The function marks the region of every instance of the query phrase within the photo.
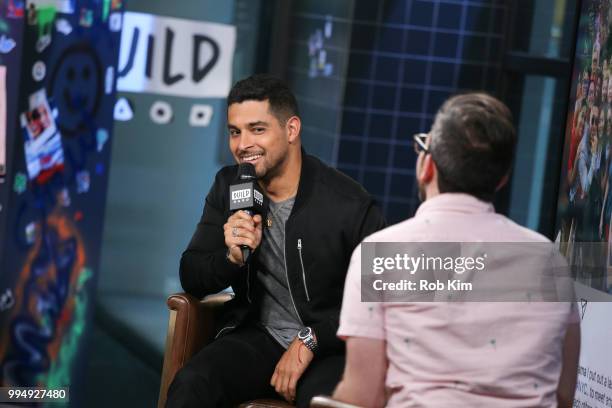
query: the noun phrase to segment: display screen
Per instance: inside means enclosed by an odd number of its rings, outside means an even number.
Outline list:
[[[612,253],[610,245],[612,236],[612,28],[612,1],[584,0],[580,7],[569,103],[565,131],[563,160],[560,178],[557,218],[557,238],[561,243],[561,249],[567,256],[571,265],[576,265],[574,274],[577,281],[598,290],[612,293],[612,279],[608,269],[612,270]],[[586,245],[581,243],[600,243]]]

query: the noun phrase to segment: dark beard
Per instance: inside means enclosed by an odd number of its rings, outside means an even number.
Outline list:
[[[274,163],[272,167],[268,169],[265,173],[260,176],[258,174],[258,178],[264,183],[267,183],[275,177],[279,175],[281,172],[282,168],[285,163],[287,159],[287,155],[283,155],[276,163]]]

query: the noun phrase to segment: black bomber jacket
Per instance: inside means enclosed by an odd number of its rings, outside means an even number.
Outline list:
[[[372,198],[363,187],[347,176],[302,151],[302,164],[300,180],[294,206],[285,226],[285,251],[286,273],[293,305],[304,326],[311,326],[318,341],[317,356],[342,353],[345,345],[336,336],[346,273],[353,250],[364,238],[385,226],[385,220]],[[180,261],[180,280],[185,291],[199,298],[221,291],[231,285],[236,297],[225,303],[217,321],[216,336],[225,334],[246,320],[250,314],[256,315],[253,288],[257,283],[256,278],[258,250],[254,251],[247,265],[241,267],[227,261],[223,227],[229,216],[229,184],[236,180],[238,165],[223,167],[217,174],[213,185],[206,198],[203,214],[194,234]]]

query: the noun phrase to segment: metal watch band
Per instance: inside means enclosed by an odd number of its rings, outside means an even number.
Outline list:
[[[312,335],[311,335],[307,338],[302,340],[303,344],[310,350],[314,353],[317,347],[317,344]]]
[[[318,345],[316,341],[311,328],[307,326],[308,334],[306,335],[300,335],[300,333],[298,333],[298,337],[306,347],[314,353],[317,348]]]

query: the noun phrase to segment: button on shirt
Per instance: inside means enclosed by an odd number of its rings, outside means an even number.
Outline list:
[[[561,370],[563,342],[568,323],[579,321],[575,303],[480,302],[476,303],[371,303],[361,302],[361,245],[353,253],[347,277],[338,333],[339,337],[361,337],[385,340],[389,364],[386,379],[387,407],[557,407],[556,393]],[[545,237],[518,225],[504,216],[495,213],[492,205],[465,194],[440,194],[419,206],[416,216],[372,235],[364,241],[377,242],[549,242]]]

